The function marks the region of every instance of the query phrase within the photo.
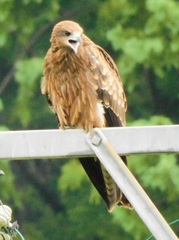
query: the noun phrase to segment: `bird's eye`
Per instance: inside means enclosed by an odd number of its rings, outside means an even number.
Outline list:
[[[72,35],[71,34],[69,31],[65,31],[65,35],[68,36]]]

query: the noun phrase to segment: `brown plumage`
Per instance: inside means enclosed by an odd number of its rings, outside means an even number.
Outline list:
[[[112,59],[104,49],[94,43],[83,33],[83,29],[76,23],[71,21],[62,21],[55,25],[51,37],[51,46],[46,55],[44,66],[44,77],[42,81],[41,88],[42,93],[46,95],[49,103],[57,115],[61,128],[72,127],[77,128],[81,128],[91,132],[93,127],[102,127],[125,126],[125,114],[127,106],[126,99],[121,80],[116,66]],[[131,209],[131,205],[116,185],[115,183],[98,160],[83,158],[80,161],[92,182],[108,205],[108,210],[112,211],[117,204]],[[126,164],[126,159],[124,156],[123,160]]]

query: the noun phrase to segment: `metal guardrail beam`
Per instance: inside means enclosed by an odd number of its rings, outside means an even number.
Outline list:
[[[136,180],[122,161],[121,162],[118,154],[123,155],[148,153],[179,153],[179,126],[174,126],[137,127],[115,128],[94,129],[94,133],[98,135],[97,138],[100,137],[100,141],[91,140],[90,133],[86,134],[84,130],[43,130],[21,131],[12,131],[0,132],[0,159],[18,159],[57,158],[87,156],[93,156],[95,153],[118,185],[127,197],[141,218],[156,238],[158,240],[168,239],[172,240],[176,240],[177,238],[156,208]]]
[[[6,131],[0,132],[0,159],[17,159],[52,158],[76,157],[83,156],[90,156],[95,155],[85,140],[86,132],[78,129],[60,130],[56,130],[39,130],[17,131]],[[103,128],[101,130],[114,148],[117,153],[124,155],[149,153],[179,153],[179,125],[167,126],[138,127],[112,128]]]

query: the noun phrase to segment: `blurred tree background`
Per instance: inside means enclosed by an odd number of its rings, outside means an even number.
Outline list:
[[[128,108],[127,119],[128,125],[152,125],[177,124],[179,120],[179,6],[178,0],[90,0],[86,1],[62,0],[0,0],[0,22],[1,26],[0,45],[0,130],[12,130],[57,128],[56,118],[47,105],[46,100],[40,91],[40,80],[42,76],[44,57],[50,45],[49,41],[52,28],[58,21],[67,19],[79,22],[85,30],[86,34],[110,53],[120,70],[128,100]],[[46,239],[79,240],[85,239],[96,240],[127,240],[140,240],[149,237],[150,233],[135,212],[117,208],[111,215],[107,212],[105,204],[94,189],[77,160],[56,160],[51,159],[45,160],[0,162],[0,168],[7,174],[0,179],[0,198],[3,202],[11,206],[14,212],[13,219],[17,219],[20,225],[20,230],[27,240],[42,240]],[[129,167],[169,223],[179,218],[179,178],[179,156],[171,155],[142,156],[129,156]],[[179,224],[171,226],[179,236]]]

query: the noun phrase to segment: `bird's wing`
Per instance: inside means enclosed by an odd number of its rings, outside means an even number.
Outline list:
[[[97,88],[98,98],[102,101],[105,111],[106,126],[111,126],[109,127],[118,126],[125,126],[126,122],[125,114],[127,109],[127,103],[124,91],[122,82],[117,68],[114,62],[107,52],[99,46],[94,44],[91,40],[86,37],[84,46],[88,55],[89,63],[89,67],[91,71],[91,77],[90,81],[97,82],[98,87]]]

